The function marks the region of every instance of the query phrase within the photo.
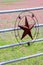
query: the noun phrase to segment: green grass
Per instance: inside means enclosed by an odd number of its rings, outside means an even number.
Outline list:
[[[31,46],[28,46],[27,44],[19,46],[20,47],[16,47],[4,49],[0,49],[0,62],[9,60],[18,58],[22,57],[27,56],[38,53],[43,52],[43,42],[39,42],[31,44]],[[8,32],[6,33],[0,33],[0,46],[1,46],[13,43],[17,43],[17,42],[14,36],[14,32]],[[7,64],[8,65],[43,65],[43,56],[41,57],[42,56],[34,58],[21,61],[15,63]],[[40,33],[38,37],[38,38],[43,37],[43,34],[42,36],[43,32],[43,30],[42,32],[40,28]],[[4,36],[3,37],[3,35],[4,35]]]
[[[10,3],[8,4],[16,2],[21,2],[21,0],[1,0],[0,3]]]

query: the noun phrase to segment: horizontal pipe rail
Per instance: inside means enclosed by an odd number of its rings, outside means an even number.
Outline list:
[[[3,62],[0,63],[0,65],[3,65],[11,63],[20,61],[32,58],[40,56],[43,56],[43,53],[39,53],[37,54],[32,55],[24,57],[23,57],[16,59]]]
[[[39,39],[38,39],[26,42],[21,42],[16,44],[12,44],[8,45],[0,46],[0,49],[3,49],[11,47],[19,46],[25,44],[36,42],[43,41],[43,38]]]
[[[8,10],[0,10],[0,14],[10,13],[19,12],[31,11],[38,10],[43,10],[43,6],[41,7],[29,8],[20,9]]]
[[[0,30],[0,33],[4,32],[8,32],[18,30],[20,30],[19,26],[18,28],[14,28],[4,29]],[[43,24],[38,24],[40,25],[36,25],[33,27],[43,27]]]
[[[9,28],[7,29],[2,29],[1,28],[0,33],[4,32],[8,32],[18,30],[20,30],[20,28]]]

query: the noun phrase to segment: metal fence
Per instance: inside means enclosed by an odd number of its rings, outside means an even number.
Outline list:
[[[11,47],[19,46],[25,44],[36,42],[38,42],[43,41],[43,38],[39,39],[33,40],[32,41],[22,42],[15,44],[8,45],[2,46],[0,46],[0,49],[3,49]]]
[[[43,10],[43,7],[37,7],[33,8],[30,8],[22,9],[10,10],[2,10],[1,9],[0,14],[12,13],[16,12],[20,12],[31,11],[39,10]],[[37,54],[32,55],[25,57],[23,57],[16,59],[3,62],[0,62],[0,65],[4,65],[10,63],[19,61],[31,58],[39,56],[43,56],[43,53],[39,53]],[[43,38],[34,40],[31,41],[23,42],[16,44],[7,45],[3,46],[0,46],[0,49],[3,49],[11,47],[19,46],[25,44],[36,42],[43,41]],[[4,29],[0,30],[0,33],[5,32],[17,30],[20,30],[20,28],[12,28],[8,29]],[[36,25],[36,27],[43,27],[43,24],[38,24],[40,25]]]
[[[0,14],[12,13],[16,12],[20,12],[31,11],[39,10],[43,10],[43,7],[36,7],[34,8],[28,8],[20,9],[8,10],[0,10]]]
[[[0,30],[0,33],[4,32],[8,32],[17,30],[21,30],[19,27],[17,28],[12,28],[4,29]],[[33,27],[43,27],[43,24],[38,24]]]
[[[23,57],[16,59],[11,60],[3,62],[0,63],[0,65],[3,65],[8,64],[14,62],[16,62],[28,59],[40,56],[43,56],[43,53],[39,53],[37,54],[32,55],[24,57]]]

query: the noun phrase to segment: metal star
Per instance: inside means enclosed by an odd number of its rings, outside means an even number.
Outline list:
[[[21,38],[22,39],[28,34],[31,38],[32,39],[33,39],[32,32],[31,34],[31,30],[34,26],[35,24],[36,23],[32,24],[29,25],[26,15],[25,17],[25,25],[18,25],[23,31],[24,29],[24,31]]]

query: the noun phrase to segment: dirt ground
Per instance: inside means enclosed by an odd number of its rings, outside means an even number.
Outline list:
[[[24,8],[37,7],[43,6],[43,0],[24,0],[21,2],[17,2],[9,4],[7,4],[1,3],[0,6],[0,10],[7,9],[13,9]]]
[[[37,7],[43,6],[43,0],[24,0],[21,2],[17,2],[8,4],[2,3],[0,5],[0,10],[6,10],[15,9],[24,8]],[[13,27],[11,22],[9,21],[14,21],[14,17],[16,17],[16,14],[0,14],[0,22],[1,20],[0,25],[3,29],[3,27],[1,26],[5,26],[4,29],[6,26],[10,27],[8,26]],[[33,12],[38,16],[36,16],[38,19],[39,23],[43,23],[43,11],[35,11],[37,12]],[[5,22],[5,23],[4,24],[4,22]],[[14,24],[14,23],[13,22],[13,24]]]

